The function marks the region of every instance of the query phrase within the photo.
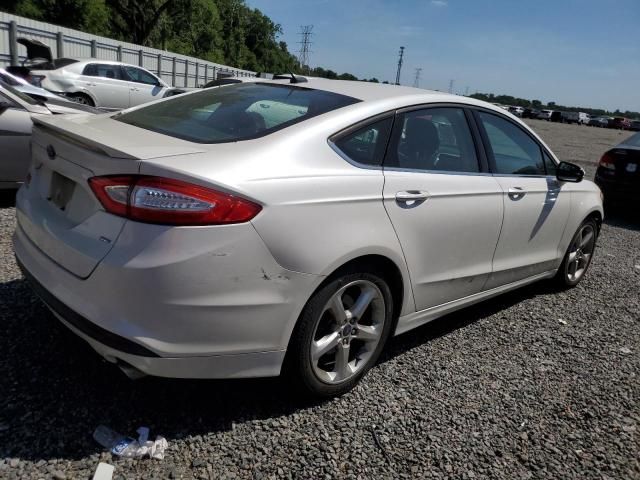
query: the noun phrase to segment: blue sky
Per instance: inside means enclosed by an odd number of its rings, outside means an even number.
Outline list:
[[[401,83],[412,86],[415,68],[422,67],[420,87],[447,91],[450,79],[455,79],[454,90],[463,94],[468,86],[470,94],[476,91],[499,93],[569,105],[640,111],[640,0],[278,0],[247,0],[247,4],[262,11],[283,27],[283,37],[291,51],[298,51],[299,25],[314,24],[310,61],[311,65],[392,82],[395,78],[398,48],[402,45],[406,48]]]

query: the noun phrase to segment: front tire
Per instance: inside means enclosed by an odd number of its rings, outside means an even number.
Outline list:
[[[393,320],[393,299],[389,287],[381,275],[373,272],[342,274],[319,289],[309,300],[302,313],[290,340],[285,367],[290,378],[303,394],[321,398],[338,396],[350,391],[376,362],[391,332]]]
[[[562,288],[570,288],[576,286],[582,279],[586,273],[592,260],[598,234],[598,226],[595,220],[591,218],[584,221],[580,226],[571,241],[561,265],[554,279],[556,284]]]

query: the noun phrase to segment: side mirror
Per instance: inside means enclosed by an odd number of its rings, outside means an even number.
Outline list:
[[[567,162],[562,161],[557,167],[556,173],[556,177],[559,181],[566,182],[571,182],[576,183],[581,182],[585,174],[584,170],[578,165]]]

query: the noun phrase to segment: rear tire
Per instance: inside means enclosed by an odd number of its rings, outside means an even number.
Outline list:
[[[90,96],[82,93],[76,93],[74,94],[70,94],[68,97],[73,101],[80,104],[87,105],[92,107],[96,107],[94,102]]]
[[[589,218],[582,223],[573,237],[556,275],[554,279],[555,284],[562,289],[575,287],[582,279],[585,275],[591,263],[595,249],[598,233],[598,226],[596,222],[593,218]]]
[[[376,362],[391,332],[393,321],[393,299],[389,287],[380,274],[372,272],[358,272],[339,275],[316,291],[303,310],[291,338],[284,367],[286,374],[303,395],[318,398],[328,398],[341,395],[353,389],[361,379]]]

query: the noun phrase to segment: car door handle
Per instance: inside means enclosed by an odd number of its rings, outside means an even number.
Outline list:
[[[521,187],[510,187],[508,190],[508,195],[510,199],[515,200],[519,200],[523,198],[526,194],[526,191]]]
[[[415,190],[411,190],[409,191],[405,191],[397,192],[395,197],[397,202],[410,202],[415,201],[426,200],[430,195],[428,192]]]

